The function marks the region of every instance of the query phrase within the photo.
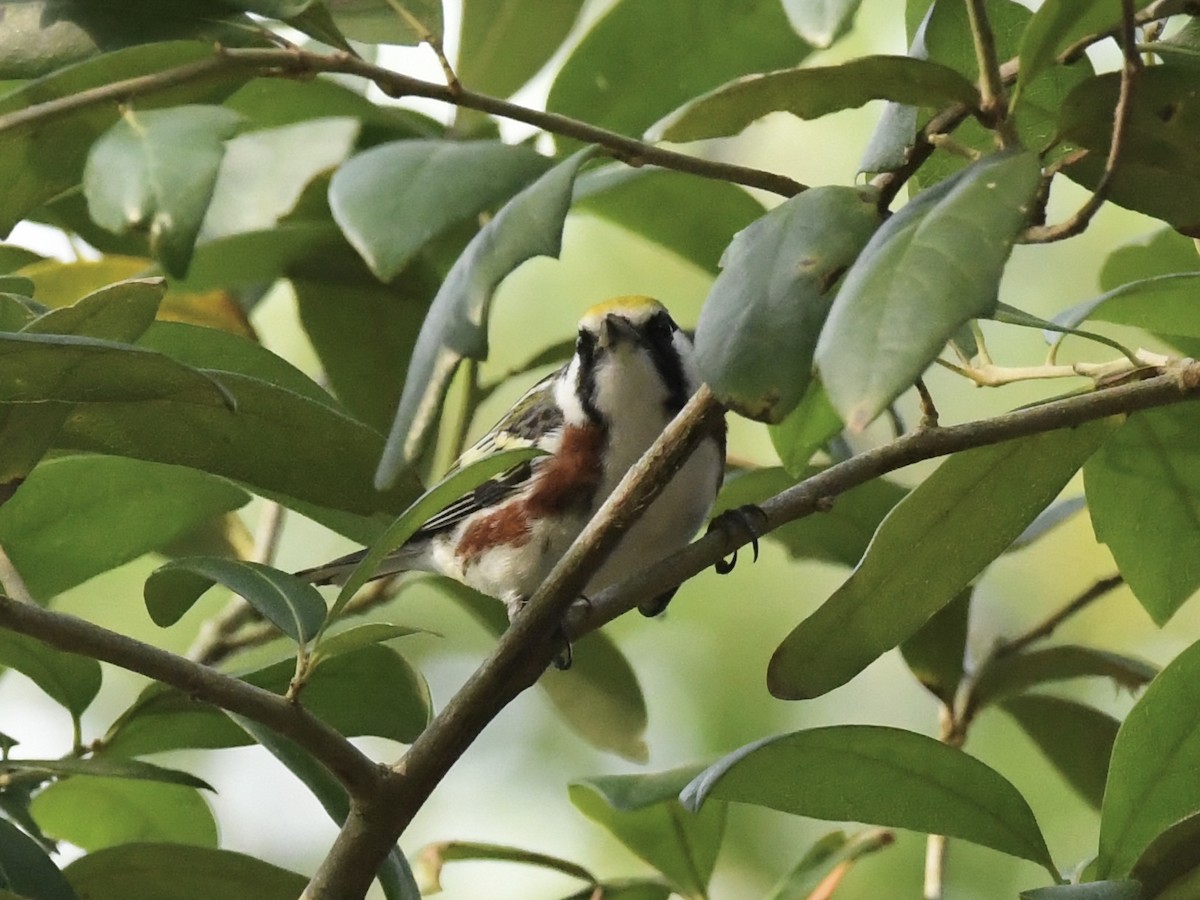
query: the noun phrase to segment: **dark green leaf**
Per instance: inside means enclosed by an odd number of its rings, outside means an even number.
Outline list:
[[[200,41],[153,44],[116,51],[55,72],[0,98],[0,127],[7,126],[0,137],[0,234],[5,234],[31,210],[78,183],[92,142],[120,117],[116,104],[92,104],[42,122],[23,117],[27,108],[111,82],[149,74],[212,57],[213,44]],[[247,77],[245,72],[226,71],[139,99],[139,111],[151,106],[222,99]]]
[[[405,377],[403,393],[376,476],[376,484],[389,487],[419,455],[435,422],[454,370],[463,357],[483,360],[487,352],[487,321],[492,295],[502,280],[522,262],[541,255],[557,256],[561,246],[562,228],[570,203],[575,175],[593,151],[586,148],[553,168],[507,203],[468,245],[447,276],[424,321]]]
[[[737,750],[700,774],[680,795],[687,807],[697,809],[709,798],[756,804],[794,814],[822,819],[858,821],[960,838],[1042,865],[1057,879],[1058,875],[1030,807],[1013,786],[997,772],[963,752],[922,735],[898,729],[877,726],[851,725],[812,729],[763,740]]]
[[[842,421],[832,406],[819,378],[814,377],[810,381],[807,389],[797,405],[781,422],[768,428],[772,443],[785,469],[792,478],[801,479],[809,470],[813,455],[825,446],[844,429]]]
[[[6,292],[0,292],[0,331],[9,332],[21,331],[36,315],[40,314],[37,304],[28,297]]]
[[[18,245],[0,243],[0,272],[7,274],[28,265],[42,261],[46,258],[33,251]]]
[[[328,658],[312,674],[302,694],[303,706],[347,736],[374,735],[410,744],[428,723],[431,702],[425,681],[396,651],[377,643]],[[215,748],[245,745],[250,742],[243,730],[231,722],[217,707],[202,703],[177,690],[156,684],[151,686],[113,723],[103,741],[104,752],[126,757],[184,748]],[[295,670],[295,659],[289,658],[242,676],[247,682],[279,694],[286,692]]]
[[[952,708],[960,681],[964,673],[964,660],[971,604],[972,588],[968,586],[952,601],[931,617],[917,632],[900,644],[900,650],[905,662],[916,679],[945,706]]]
[[[6,888],[22,898],[33,898],[37,900],[79,900],[68,881],[37,843],[6,820],[0,817],[0,888]]]
[[[312,664],[314,668],[323,662],[336,656],[351,652],[365,646],[387,642],[395,638],[423,632],[423,629],[397,625],[384,622],[372,622],[348,628],[340,632],[325,637],[321,643],[320,648],[312,654]]]
[[[420,27],[403,17],[388,0],[327,0],[327,5],[338,28],[351,40],[363,42],[412,45],[423,41],[426,32],[440,39],[444,31],[442,0],[404,0],[403,6]]]
[[[148,841],[161,841],[215,848],[218,842],[217,827],[212,811],[197,790],[178,785],[85,776],[76,776],[47,787],[36,796],[32,805],[33,814],[48,834],[88,851],[121,844]]]
[[[31,298],[35,287],[34,283],[31,279],[18,275],[1,275],[0,280],[0,293],[26,298]]]
[[[1138,101],[1130,104],[1129,119],[1121,146],[1121,162],[1108,185],[1107,199],[1124,207],[1161,219],[1187,234],[1200,234],[1200,158],[1194,151],[1200,140],[1200,84],[1195,72],[1182,67],[1156,66],[1139,71],[1135,89]],[[1111,140],[1112,123],[1119,90],[1120,74],[1113,72],[1087,79],[1070,92],[1063,105],[1060,121],[1061,137],[1089,151],[1082,159],[1064,169],[1065,175],[1092,190],[1100,179]]]
[[[1157,836],[1140,856],[1130,872],[1130,877],[1143,885],[1144,898],[1157,898],[1170,886],[1186,886],[1186,882],[1195,880],[1200,869],[1200,860],[1193,851],[1200,841],[1200,814],[1194,814],[1171,826]],[[1184,900],[1186,893],[1181,893],[1173,900]]]
[[[1118,733],[1111,760],[1102,813],[1096,874],[1098,878],[1122,878],[1129,874],[1139,857],[1165,829],[1200,810],[1200,784],[1194,776],[1200,768],[1200,642],[1185,650],[1157,676],[1127,716]]]
[[[104,340],[129,343],[137,341],[153,323],[165,292],[165,283],[159,277],[120,282],[97,290],[70,305],[51,309],[27,325],[22,331],[31,334],[79,335]]]
[[[1120,723],[1111,716],[1089,706],[1056,697],[1031,694],[1007,697],[999,706],[1011,715],[1073,789],[1093,808],[1099,810],[1102,804],[1112,748]]]
[[[821,0],[821,2],[809,2],[809,0],[784,0],[783,5],[792,26],[803,39],[817,48],[827,48],[844,33],[849,30],[854,15],[857,11],[862,0]]]
[[[0,508],[0,540],[35,598],[43,600],[180,538],[214,516],[240,508],[251,499],[247,493],[224,480],[186,469],[127,459],[92,456],[67,456],[45,461],[29,476],[17,493]]]
[[[323,597],[312,584],[296,576],[262,564],[210,557],[194,557],[173,560],[155,570],[146,581],[144,591],[147,609],[155,623],[162,627],[174,624],[186,613],[200,596],[215,584],[221,584],[246,600],[257,612],[300,645],[304,645],[315,636],[325,620],[326,608]]]
[[[329,198],[333,215],[346,236],[381,281],[389,281],[404,269],[422,247],[455,224],[495,208],[547,170],[552,162],[528,148],[489,141],[433,141],[405,140],[372,148],[352,158],[337,170],[330,185]]]
[[[684,896],[704,896],[724,831],[725,804],[715,804],[703,811],[687,812],[678,800],[679,793],[703,767],[689,767],[648,775],[607,776],[575,781],[569,787],[571,802],[586,815],[607,829],[638,856],[661,871]]]
[[[462,83],[473,90],[502,97],[508,97],[534,76],[556,51],[572,28],[584,0],[465,0],[462,7],[462,26],[456,74]]]
[[[1084,467],[1084,484],[1096,539],[1107,545],[1136,598],[1159,625],[1164,624],[1200,586],[1200,449],[1192,438],[1200,427],[1200,405],[1189,403],[1133,414]]]
[[[691,101],[654,126],[648,136],[652,139],[681,142],[736,135],[760,118],[777,111],[786,111],[802,119],[813,119],[845,109],[859,107],[872,100],[885,100],[912,105],[939,106],[960,103],[970,106],[978,102],[978,91],[972,83],[949,67],[905,56],[865,56],[834,66],[799,68],[744,76]]]
[[[791,67],[800,63],[812,50],[794,34],[778,0],[745,0],[736,5],[690,0],[659,0],[653,4],[622,0],[595,23],[564,64],[551,88],[546,108],[626,134],[637,135],[677,106],[738,76],[752,72]],[[680,52],[679,35],[687,35],[687,52]]]
[[[64,775],[70,776],[83,775],[102,778],[132,779],[213,791],[212,787],[204,781],[188,773],[179,770],[166,768],[137,760],[126,760],[97,757],[80,758],[64,757],[65,758],[43,760],[13,759],[0,761],[0,770],[40,772],[55,776]]]
[[[1104,881],[1078,884],[1065,884],[1024,891],[1020,895],[1021,900],[1140,900],[1143,896],[1141,885],[1134,881]]]
[[[778,423],[800,402],[811,380],[812,354],[834,297],[834,286],[878,227],[880,219],[873,190],[833,186],[811,189],[785,202],[735,236],[722,260],[723,270],[714,283],[700,315],[695,338],[697,362],[704,377],[720,401],[746,417]]]
[[[20,672],[29,678],[50,697],[69,711],[74,719],[78,719],[96,697],[101,685],[101,671],[99,663],[92,658],[68,653],[53,648],[33,638],[7,630],[0,630],[0,665]]]
[[[1011,543],[1056,495],[1115,426],[1103,420],[1068,430],[1045,433],[953,455],[887,515],[854,573],[816,612],[794,629],[775,652],[768,670],[768,686],[775,696],[792,700],[818,696],[849,681],[877,657],[915,633],[932,615],[947,604]]]
[[[1110,253],[1103,264],[1100,274],[1100,286],[1103,291],[1110,292],[1122,285],[1162,275],[1191,272],[1200,272],[1200,255],[1194,242],[1171,228],[1164,228],[1139,240],[1119,247]]]
[[[1056,324],[1072,327],[1086,320],[1095,319],[1140,327],[1156,333],[1200,338],[1200,313],[1196,301],[1200,286],[1200,272],[1162,275],[1121,285],[1100,296],[1083,302],[1058,313],[1054,318]]]
[[[190,105],[164,110],[136,111],[126,106],[120,120],[93,144],[84,173],[83,186],[91,216],[96,223],[119,235],[130,228],[148,231],[151,251],[169,273],[181,278],[188,269],[194,244],[211,198],[224,151],[224,141],[233,135],[242,118],[225,107]]]
[[[1148,683],[1157,674],[1158,668],[1139,659],[1084,646],[1063,645],[992,658],[979,672],[972,691],[975,703],[980,707],[1044,684],[1082,677],[1108,677],[1118,686],[1134,691]]]
[[[572,646],[573,664],[568,670],[547,672],[538,683],[558,713],[570,728],[591,745],[635,762],[646,762],[649,751],[644,739],[648,718],[643,692],[633,668],[616,643],[601,631],[593,631]],[[508,619],[501,604],[458,583],[444,580],[441,587],[490,632],[498,637],[507,629]]]
[[[705,270],[716,273],[719,267],[718,262],[734,234],[764,214],[763,206],[738,186],[726,182],[696,178],[686,174],[648,167],[636,168],[618,163],[585,173],[576,180],[575,210],[591,213],[637,234],[670,250]]]
[[[841,831],[831,832],[813,844],[791,871],[772,889],[765,900],[806,900],[836,868],[845,868],[865,856],[886,848],[894,843],[895,837],[889,830],[871,829],[858,832],[848,837]]]
[[[817,346],[816,359],[831,400],[852,430],[861,430],[916,380],[942,349],[948,339],[965,321],[990,315],[996,304],[997,284],[1016,237],[1027,221],[1040,173],[1036,155],[1021,151],[984,157],[958,175],[921,194],[878,229],[849,271],[835,300]]]
[[[241,853],[174,843],[130,843],[102,849],[74,861],[65,871],[66,878],[82,898],[137,900],[200,900],[204,898],[253,898],[257,900],[296,900],[308,883],[306,877]]]

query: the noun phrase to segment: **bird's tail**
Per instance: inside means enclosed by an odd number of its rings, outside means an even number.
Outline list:
[[[349,577],[366,555],[368,549],[363,549],[338,558],[316,567],[296,572],[296,576],[316,585],[340,585],[345,583]],[[371,576],[372,580],[406,571],[423,568],[420,564],[420,548],[409,545],[405,545],[387,555],[378,568]]]

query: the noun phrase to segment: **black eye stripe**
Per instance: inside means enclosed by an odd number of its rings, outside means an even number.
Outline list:
[[[595,374],[595,359],[597,347],[597,335],[584,329],[580,329],[576,343],[576,354],[579,361],[577,375],[576,393],[585,414],[591,422],[601,422],[602,418],[595,404],[596,389]]]
[[[680,354],[674,343],[674,336],[679,328],[665,311],[655,313],[645,327],[646,341],[653,363],[663,381],[668,393],[664,404],[667,411],[672,415],[678,412],[686,402],[689,394]]]

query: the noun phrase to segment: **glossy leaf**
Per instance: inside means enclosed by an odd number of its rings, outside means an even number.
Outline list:
[[[212,787],[204,781],[186,772],[163,767],[137,760],[125,760],[95,757],[78,758],[66,757],[58,759],[36,760],[31,759],[7,760],[0,762],[0,770],[44,773],[48,776],[72,776],[79,775],[153,782],[213,791]]]
[[[209,806],[197,790],[176,785],[84,776],[76,776],[51,785],[37,794],[31,808],[37,820],[49,835],[89,851],[126,843],[159,841],[215,848],[218,842],[217,825]]]
[[[324,600],[315,587],[303,579],[263,564],[210,557],[193,557],[173,560],[155,570],[146,581],[144,591],[147,610],[156,624],[165,627],[175,623],[191,608],[199,596],[215,584],[220,584],[242,597],[264,618],[303,647],[314,637],[325,620],[326,608]]]
[[[1128,875],[1140,856],[1163,830],[1200,810],[1200,786],[1194,776],[1200,765],[1200,704],[1197,693],[1200,685],[1200,644],[1193,644],[1173,660],[1148,687],[1122,723],[1114,746],[1102,811],[1096,874],[1098,878],[1121,878]]]
[[[302,693],[303,706],[347,736],[374,735],[409,744],[424,729],[430,715],[430,698],[424,679],[397,653],[386,645],[370,645],[326,659],[312,674]],[[158,683],[145,689],[136,701],[115,720],[104,740],[105,753],[126,757],[186,748],[214,748],[242,746],[250,742],[245,732],[216,707],[194,700],[186,694]],[[295,670],[295,662],[291,657],[242,676],[246,682],[282,695],[286,692]],[[378,699],[386,694],[386,704]]]
[[[66,868],[65,876],[82,898],[123,898],[127,900],[196,900],[219,897],[252,897],[256,900],[296,900],[308,882],[306,877],[241,853],[174,843],[129,843],[102,849],[77,859]]]
[[[685,104],[653,127],[648,135],[651,139],[681,142],[735,135],[770,112],[785,111],[802,119],[813,119],[846,109],[859,107],[872,100],[885,100],[917,106],[941,106],[958,103],[970,106],[978,102],[978,91],[968,80],[949,67],[909,57],[897,56],[865,56],[834,66],[796,68],[741,77]]]
[[[872,190],[833,186],[812,189],[788,200],[737,234],[722,259],[723,270],[714,283],[700,315],[695,338],[697,365],[720,402],[749,418],[778,423],[799,403],[811,381],[812,355],[834,297],[834,285],[853,262],[881,221]]]
[[[1136,86],[1138,101],[1130,105],[1129,119],[1121,149],[1121,163],[1108,186],[1107,199],[1122,206],[1161,219],[1188,235],[1200,235],[1200,214],[1196,213],[1200,197],[1200,162],[1193,151],[1200,139],[1200,85],[1194,72],[1182,67],[1152,66],[1139,73]],[[1066,175],[1091,190],[1098,183],[1111,140],[1112,120],[1119,91],[1119,73],[1103,74],[1080,83],[1063,102],[1060,121],[1061,137],[1090,152],[1081,159],[1063,170]]]
[[[872,661],[916,632],[930,617],[956,597],[1052,500],[1113,429],[1112,423],[1100,421],[1063,431],[1050,432],[955,454],[888,513],[853,575],[815,612],[793,630],[774,653],[768,671],[768,685],[773,695],[790,700],[816,697],[849,681]]]
[[[0,126],[7,125],[0,142],[0,234],[7,234],[14,224],[39,205],[79,183],[92,142],[120,117],[116,104],[90,104],[53,119],[38,122],[17,118],[29,107],[112,82],[149,74],[211,57],[214,49],[210,41],[178,41],[138,46],[105,54],[50,74],[0,98]],[[247,72],[228,71],[139,98],[139,112],[154,106],[205,101],[219,102],[247,78]]]
[[[905,662],[916,679],[945,706],[952,709],[958,688],[963,676],[972,591],[968,586],[952,601],[932,616],[917,632],[900,644],[900,650]]]
[[[1200,409],[1192,403],[1133,414],[1084,468],[1084,484],[1096,539],[1107,545],[1136,598],[1159,625],[1165,623],[1200,586],[1200,452],[1191,438],[1200,426]]]
[[[650,753],[645,741],[648,718],[645,699],[635,671],[616,643],[602,631],[593,631],[574,643],[572,650],[572,666],[566,671],[547,671],[538,682],[556,711],[567,725],[592,746],[634,762],[646,762]],[[499,637],[508,627],[507,615],[499,602],[455,582],[443,580],[440,587],[463,607],[494,636]]]
[[[1141,885],[1134,881],[1104,881],[1076,884],[1064,884],[1020,892],[1020,900],[1140,900],[1143,896]]]
[[[96,697],[101,685],[101,671],[99,662],[92,658],[57,650],[31,637],[8,630],[0,630],[0,666],[21,672],[57,703],[66,708],[76,721]]]
[[[1033,812],[1015,788],[997,772],[965,753],[927,737],[899,729],[859,724],[810,729],[767,739],[743,747],[703,771],[680,796],[686,807],[697,809],[710,798],[759,805],[789,813],[821,819],[857,821],[961,838],[1043,866],[1058,878]]]
[[[1117,0],[1047,0],[1036,12],[1022,38],[1020,49],[1020,63],[1018,79],[1018,91],[1031,82],[1042,72],[1053,65],[1059,53],[1077,40],[1090,34],[1102,33],[1115,29],[1121,22],[1121,2]],[[1147,6],[1150,0],[1134,0],[1133,7],[1137,10]]]
[[[1161,894],[1164,900],[1184,900],[1186,893],[1175,896],[1166,893],[1169,886],[1173,891],[1175,886],[1188,887],[1187,882],[1194,881],[1200,871],[1200,861],[1192,851],[1200,839],[1200,814],[1194,814],[1171,826],[1157,836],[1140,856],[1130,872],[1130,878],[1142,883],[1145,897],[1158,898]]]
[[[744,73],[797,66],[812,49],[794,34],[778,0],[749,0],[734,7],[714,0],[659,0],[653,4],[625,1],[615,4],[587,33],[561,68],[547,99],[547,109],[630,135],[638,135],[673,108]],[[679,52],[678,35],[687,35],[687,52]],[[656,85],[652,92],[642,89],[647,83]]]
[[[997,286],[1015,238],[1026,223],[1040,174],[1036,156],[1026,152],[999,154],[983,158],[958,175],[919,195],[878,229],[847,274],[817,345],[816,358],[829,398],[852,430],[861,430],[916,380],[942,349],[949,337],[967,320],[988,316],[995,307]]]
[[[169,273],[180,277],[186,273],[194,244],[210,201],[225,148],[224,143],[237,129],[241,117],[224,107],[192,105],[154,111],[123,109],[122,118],[92,146],[82,180],[91,216],[96,223],[119,235],[130,228],[148,231],[151,251]]]
[[[462,7],[462,26],[456,75],[470,89],[502,97],[508,97],[533,77],[557,50],[571,29],[583,4],[582,0],[466,0]]]
[[[5,819],[0,818],[0,888],[7,888],[20,898],[35,898],[39,900],[78,900],[76,893],[66,879],[46,853],[36,842]]]
[[[1054,317],[1056,324],[1072,327],[1086,320],[1095,319],[1140,327],[1156,333],[1200,338],[1200,316],[1195,299],[1200,289],[1200,272],[1162,275],[1121,285],[1102,295],[1068,308]]]
[[[554,167],[507,203],[468,245],[447,276],[424,321],[405,377],[403,393],[375,479],[380,487],[393,485],[403,470],[417,459],[433,426],[453,372],[462,358],[483,359],[487,353],[487,322],[492,295],[503,279],[525,260],[542,255],[557,256],[561,246],[562,228],[570,202],[575,175],[593,151],[585,149]]]
[[[334,217],[345,235],[380,280],[389,281],[401,272],[423,246],[456,223],[492,210],[546,171],[551,162],[527,147],[507,145],[498,141],[435,141],[405,140],[379,146],[358,154],[339,168],[330,183],[329,200]]]
[[[715,804],[702,811],[684,809],[678,798],[680,792],[702,768],[692,766],[650,775],[607,776],[575,781],[569,787],[571,802],[586,815],[607,829],[633,852],[666,876],[680,893],[686,896],[704,896],[724,831],[725,804]]]
[[[1111,679],[1116,686],[1135,691],[1151,681],[1158,672],[1157,667],[1139,659],[1086,646],[1061,645],[992,658],[978,673],[973,688],[973,697],[979,707],[1022,693],[1031,688],[1050,683],[1082,677],[1101,677]]]
[[[726,182],[695,178],[686,174],[647,167],[632,168],[623,164],[615,164],[584,173],[576,181],[574,197],[576,211],[591,213],[660,245],[709,272],[717,273],[723,252],[735,234],[763,215],[763,206],[740,187]]]
[[[0,545],[4,546],[34,597],[43,601],[96,575],[166,546],[215,516],[238,509],[251,499],[247,493],[229,482],[196,471],[135,460],[98,456],[62,456],[43,462],[26,480],[19,491],[0,508]]]
[[[1111,716],[1089,706],[1057,697],[1034,694],[1023,694],[1002,700],[999,707],[1011,715],[1073,789],[1093,808],[1099,810],[1102,805],[1110,758],[1120,722]]]
[[[792,26],[803,39],[817,48],[827,48],[849,28],[854,15],[862,0],[820,0],[816,3],[809,0],[784,0],[783,5]]]

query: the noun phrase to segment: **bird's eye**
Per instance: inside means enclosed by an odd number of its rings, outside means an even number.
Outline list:
[[[578,334],[576,344],[576,354],[580,359],[581,363],[585,364],[589,364],[594,357],[596,348],[597,338],[595,334],[589,331],[581,329]]]

